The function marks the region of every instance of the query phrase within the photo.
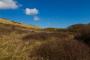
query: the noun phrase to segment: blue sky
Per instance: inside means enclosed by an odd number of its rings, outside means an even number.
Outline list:
[[[90,0],[11,0],[9,1],[11,2],[7,2],[10,0],[7,1],[8,0],[0,0],[0,18],[5,18],[19,22],[23,22],[22,23],[34,25],[42,27],[53,27],[58,28],[62,27],[60,28],[68,27],[70,25],[80,23],[90,23]],[[28,13],[26,10],[27,8],[29,11]],[[4,4],[8,3],[7,4],[7,5]]]

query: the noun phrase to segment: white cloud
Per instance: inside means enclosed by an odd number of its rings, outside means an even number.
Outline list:
[[[34,16],[33,19],[35,21],[39,21],[41,19],[37,16]]]
[[[26,15],[30,15],[33,16],[38,14],[39,13],[38,9],[34,8],[33,9],[27,8],[25,10]]]
[[[39,14],[39,10],[35,8],[26,8],[25,10],[25,14],[31,16],[32,16],[34,21],[39,21],[40,19],[37,15]]]
[[[15,9],[19,7],[17,4],[18,3],[14,0],[0,0],[0,9]]]

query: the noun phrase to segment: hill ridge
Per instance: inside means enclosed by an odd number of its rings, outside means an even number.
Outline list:
[[[13,21],[7,20],[9,19],[1,18],[0,19],[0,24],[6,24],[18,27],[22,28],[26,30],[36,30],[40,28],[36,26],[34,26],[30,25],[32,26],[21,23]]]

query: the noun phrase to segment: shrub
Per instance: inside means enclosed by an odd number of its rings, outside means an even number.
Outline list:
[[[75,24],[77,25],[73,25],[70,27],[69,28],[70,31],[75,33],[75,39],[83,42],[89,45],[90,45],[90,25],[88,24]]]

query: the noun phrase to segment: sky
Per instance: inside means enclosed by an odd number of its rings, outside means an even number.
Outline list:
[[[0,0],[0,18],[4,18],[15,21],[23,23],[37,26],[45,28],[48,27],[60,28],[64,28],[74,24],[85,23],[90,23],[90,0]]]

